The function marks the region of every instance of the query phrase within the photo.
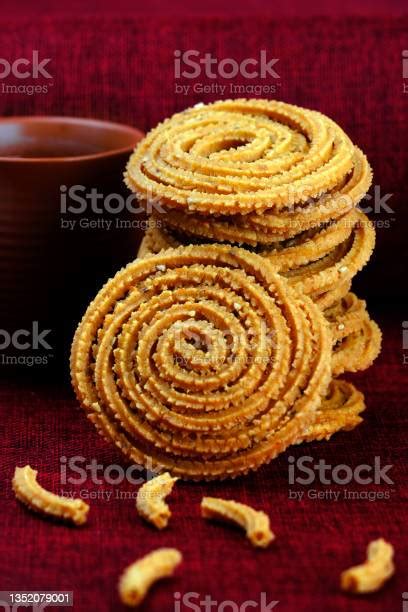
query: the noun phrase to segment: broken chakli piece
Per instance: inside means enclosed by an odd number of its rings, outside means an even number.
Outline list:
[[[269,517],[265,512],[255,509],[250,506],[235,501],[212,497],[203,497],[201,504],[201,510],[203,518],[209,519],[213,519],[237,525],[244,529],[249,540],[254,547],[267,548],[271,542],[275,539],[275,535],[271,530]]]
[[[156,256],[132,262],[105,285],[90,305],[76,332],[71,351],[71,372],[74,389],[89,418],[105,438],[114,442],[128,458],[149,468],[156,467],[186,479],[200,480],[221,479],[244,474],[268,462],[296,441],[313,422],[331,378],[331,337],[328,324],[320,310],[307,296],[288,285],[268,261],[243,249],[214,245],[172,248]]]
[[[151,588],[157,581],[171,576],[182,561],[182,554],[178,549],[172,548],[160,548],[153,551],[136,561],[126,568],[120,577],[118,585],[119,597],[123,604],[132,607],[137,607],[142,603]]]
[[[382,538],[370,542],[367,548],[367,557],[364,563],[350,568],[341,573],[340,582],[342,590],[354,594],[365,594],[375,592],[382,588],[387,581],[392,577],[395,572],[395,567],[393,559],[394,555],[394,550],[393,546]]]
[[[176,477],[172,477],[168,472],[164,472],[143,484],[138,490],[136,502],[136,508],[139,515],[159,529],[162,529],[166,527],[171,516],[171,512],[169,507],[165,501],[165,499],[171,492],[177,479]]]
[[[90,506],[80,499],[70,499],[55,494],[43,488],[37,481],[37,474],[39,473],[28,465],[21,468],[16,466],[12,482],[12,486],[17,499],[33,511],[43,515],[70,522],[76,525],[83,525],[86,521]]]

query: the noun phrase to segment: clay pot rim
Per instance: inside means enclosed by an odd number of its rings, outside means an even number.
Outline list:
[[[134,138],[134,142],[128,145],[104,150],[94,153],[69,156],[60,156],[52,157],[48,156],[32,157],[24,157],[16,155],[0,155],[0,163],[34,164],[43,163],[49,164],[56,163],[74,163],[84,161],[91,161],[110,157],[126,153],[131,153],[139,141],[146,135],[143,131],[125,124],[99,119],[92,118],[54,115],[33,115],[31,116],[12,116],[0,118],[0,126],[9,123],[23,124],[36,123],[64,123],[69,125],[88,126],[120,132]]]

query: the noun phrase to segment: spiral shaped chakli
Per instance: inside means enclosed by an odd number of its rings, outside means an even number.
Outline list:
[[[352,186],[367,179],[369,168],[357,153],[349,138],[337,124],[320,113],[278,101],[237,99],[221,101],[192,108],[174,115],[157,126],[139,143],[129,161],[125,175],[125,181],[147,208],[154,209],[156,204],[167,210],[188,211],[206,215],[245,215],[270,210],[274,213],[287,212],[319,199],[324,194],[341,189],[351,180]],[[342,207],[335,194],[333,208]],[[316,225],[320,222],[315,218],[311,225]],[[258,222],[251,217],[249,224]],[[360,171],[366,178],[358,178]]]
[[[381,346],[381,334],[377,325],[370,318],[367,312],[365,303],[349,292],[352,278],[368,259],[373,249],[374,233],[371,224],[363,213],[355,211],[346,216],[353,216],[355,225],[343,224],[343,228],[352,227],[348,231],[350,235],[347,240],[330,249],[342,229],[335,226],[323,231],[284,249],[268,252],[266,257],[282,275],[288,276],[289,283],[306,292],[321,309],[330,324],[334,346],[333,373],[337,375],[349,371],[353,372],[367,369],[379,354]],[[180,245],[180,240],[175,239],[170,233],[151,227],[145,235],[138,252],[138,257],[146,257],[159,252],[164,249]],[[296,268],[295,265],[307,261],[309,257],[315,257],[319,249],[319,241],[322,249],[326,248],[329,252],[321,259]],[[356,219],[363,222],[355,223]],[[192,238],[186,237],[187,242]],[[316,242],[316,249],[312,248]]]
[[[314,228],[318,228],[343,217],[357,206],[368,191],[372,178],[371,169],[365,156],[356,146],[353,156],[353,169],[343,182],[334,189],[321,195],[316,201],[312,199],[304,204],[276,211],[268,210],[262,214],[256,213],[226,216],[207,215],[185,211],[160,208],[156,211],[152,206],[152,218],[158,224],[165,220],[166,227],[185,235],[193,237],[203,238],[211,242],[226,242],[250,246],[269,245],[295,237],[302,233]]]
[[[171,248],[155,256],[134,261],[108,281],[90,305],[76,331],[71,354],[71,376],[77,397],[102,435],[116,444],[128,458],[151,469],[158,468],[188,479],[221,479],[246,473],[269,461],[298,439],[314,419],[331,377],[331,337],[327,322],[318,307],[307,297],[289,286],[268,261],[243,249],[211,245]]]

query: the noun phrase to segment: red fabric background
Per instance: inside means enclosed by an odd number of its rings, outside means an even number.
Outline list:
[[[219,15],[231,17],[232,14],[264,16],[268,15],[276,18],[321,16],[326,15],[337,17],[345,15],[386,16],[406,14],[406,4],[404,0],[360,0],[356,2],[352,0],[347,0],[327,2],[323,0],[316,0],[306,3],[301,0],[276,0],[272,3],[268,0],[208,0],[204,3],[194,0],[187,2],[183,0],[174,0],[170,5],[160,0],[151,0],[147,3],[139,2],[132,0],[116,0],[115,2],[90,0],[85,4],[80,0],[72,0],[63,4],[54,0],[39,0],[34,4],[29,0],[21,0],[17,5],[9,0],[3,0],[2,8],[3,12],[12,15],[13,19],[30,15],[38,16],[52,14],[65,15],[102,14],[107,15],[124,14],[133,16],[138,15],[159,15],[167,17],[172,14],[181,15],[210,16]]]
[[[133,501],[110,502],[99,500],[93,502],[88,526],[74,530],[38,519],[15,502],[9,485],[15,465],[29,463],[40,470],[42,484],[60,491],[59,457],[81,455],[105,465],[122,462],[120,456],[99,438],[87,422],[67,386],[25,381],[4,383],[0,392],[2,455],[0,477],[3,538],[0,544],[0,589],[74,589],[76,612],[121,610],[116,594],[117,575],[125,565],[158,545],[176,545],[186,558],[175,579],[156,587],[143,609],[157,612],[174,610],[173,591],[207,593],[218,601],[256,599],[265,590],[269,598],[280,602],[276,610],[310,612],[316,610],[393,612],[402,610],[402,592],[408,591],[407,568],[406,402],[401,323],[407,316],[398,304],[406,297],[406,238],[408,94],[402,94],[401,50],[408,47],[408,17],[401,16],[403,3],[362,4],[329,9],[323,4],[308,11],[301,5],[267,6],[259,2],[250,5],[236,4],[237,12],[248,16],[234,16],[224,3],[209,3],[210,17],[190,4],[186,10],[178,1],[166,15],[157,10],[158,3],[138,9],[122,1],[123,17],[110,5],[105,15],[92,4],[68,16],[56,15],[47,2],[37,4],[39,13],[50,12],[50,16],[38,18],[29,4],[25,14],[4,10],[0,31],[1,55],[8,58],[25,56],[38,48],[42,57],[51,57],[54,84],[47,96],[0,95],[1,114],[59,114],[100,117],[130,123],[145,129],[184,106],[218,97],[174,94],[173,50],[194,48],[239,60],[265,49],[280,59],[277,68],[282,80],[277,98],[321,110],[337,120],[368,155],[382,193],[393,192],[391,229],[379,230],[376,256],[355,283],[360,296],[367,297],[384,330],[384,350],[373,368],[355,378],[368,399],[364,424],[353,432],[336,435],[329,443],[317,443],[291,449],[260,472],[232,483],[204,485],[180,484],[171,499],[174,518],[165,534],[157,533],[136,518]],[[383,464],[392,463],[393,486],[359,488],[392,491],[387,501],[289,501],[288,455],[298,456],[307,454],[333,465],[371,463],[378,454]],[[266,551],[254,551],[237,530],[203,522],[199,516],[199,503],[203,493],[229,497],[261,507],[269,513],[278,540]],[[339,593],[338,576],[342,569],[363,560],[367,541],[382,535],[396,546],[397,574],[380,594],[354,599]],[[96,491],[115,488],[88,484],[70,489],[91,488]],[[315,489],[343,491],[341,486],[313,485]],[[329,16],[312,18],[311,13]]]

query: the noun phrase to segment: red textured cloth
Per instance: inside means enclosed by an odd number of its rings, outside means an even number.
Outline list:
[[[61,3],[54,0],[39,0],[34,4],[29,0],[22,0],[17,4],[8,0],[3,0],[2,7],[3,14],[11,14],[14,18],[33,14],[37,17],[46,14],[70,15],[85,14],[114,14],[145,15],[192,15],[196,16],[221,15],[231,17],[231,13],[262,16],[269,15],[275,18],[324,15],[337,17],[343,15],[365,15],[372,16],[377,15],[384,16],[406,14],[406,5],[404,0],[352,0],[334,0],[329,3],[324,0],[315,0],[307,3],[302,0],[276,0],[272,3],[268,0],[233,0],[206,0],[206,2],[178,0],[174,0],[169,4],[159,0],[151,0],[147,3],[137,2],[133,0],[118,0],[114,3],[104,0],[90,0],[85,4],[80,0],[72,0],[66,3]]]
[[[376,253],[369,267],[358,276],[355,286],[384,328],[384,350],[372,369],[353,378],[366,394],[368,407],[364,423],[353,432],[339,434],[327,443],[316,443],[290,449],[270,465],[245,478],[222,484],[178,484],[171,499],[173,518],[168,530],[160,534],[136,518],[133,500],[92,500],[89,523],[79,530],[41,520],[16,503],[9,485],[15,466],[29,463],[39,470],[41,483],[54,490],[132,492],[136,489],[130,485],[61,484],[60,457],[82,456],[106,466],[124,463],[118,453],[99,438],[78,407],[68,386],[24,381],[3,383],[0,393],[2,456],[0,482],[3,537],[0,544],[0,589],[73,589],[76,612],[103,612],[121,610],[116,593],[117,576],[125,565],[157,546],[177,546],[186,558],[176,577],[155,588],[142,610],[169,612],[175,610],[173,592],[207,594],[220,603],[229,599],[239,604],[266,591],[268,600],[280,600],[275,610],[309,612],[314,610],[396,612],[403,609],[402,592],[408,591],[406,449],[406,403],[401,321],[408,316],[396,305],[406,297],[406,258],[408,94],[404,94],[401,53],[407,46],[408,16],[390,17],[394,10],[401,15],[403,3],[354,6],[352,17],[344,17],[345,10],[317,9],[330,16],[314,18],[295,3],[274,14],[273,4],[257,3],[251,16],[236,17],[211,2],[210,15],[184,16],[180,2],[166,14],[136,8],[125,2],[127,16],[108,15],[78,9],[77,15],[34,18],[30,8],[28,17],[2,12],[0,35],[1,57],[28,57],[34,48],[44,57],[50,57],[53,83],[46,95],[0,95],[1,115],[54,114],[100,117],[149,128],[172,113],[194,103],[216,99],[218,95],[175,95],[173,56],[175,49],[194,49],[240,60],[265,49],[280,60],[276,67],[281,77],[276,98],[321,110],[338,121],[368,155],[382,193],[394,193],[390,203],[395,212],[371,217],[390,222],[390,229],[379,229]],[[349,485],[352,490],[390,493],[389,500],[289,500],[290,489],[344,492],[345,486],[331,485],[290,486],[288,479],[288,457],[307,455],[332,465],[344,463],[353,468],[381,457],[381,464],[391,464],[392,485]],[[198,505],[203,494],[229,497],[267,510],[278,539],[267,551],[254,550],[238,530],[202,521]],[[397,573],[383,591],[372,596],[353,599],[339,592],[339,573],[364,559],[367,542],[381,535],[395,544]],[[45,2],[37,4],[42,15],[51,5]]]

